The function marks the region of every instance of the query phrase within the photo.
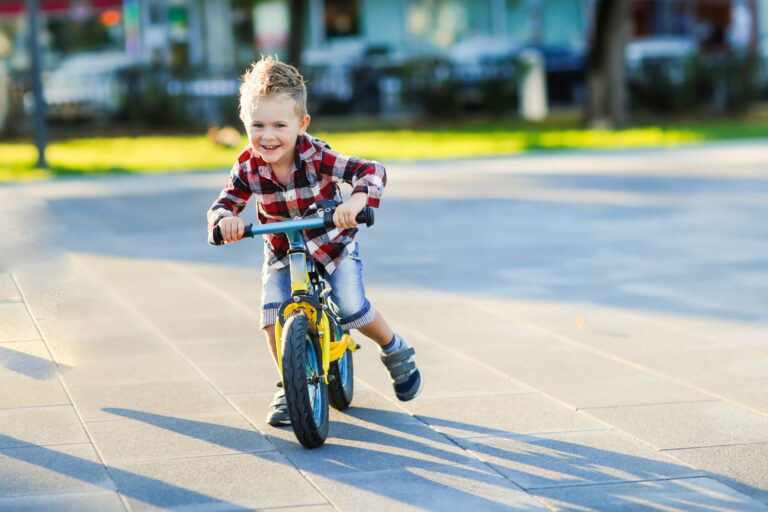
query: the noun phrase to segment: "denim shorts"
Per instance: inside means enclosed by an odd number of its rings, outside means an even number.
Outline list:
[[[338,307],[343,329],[359,328],[373,321],[375,312],[366,296],[362,276],[363,264],[359,257],[356,243],[355,249],[342,260],[327,280],[331,287],[331,298]],[[290,298],[291,292],[289,267],[276,270],[270,269],[265,261],[262,271],[262,304],[261,327],[265,328],[276,323],[278,311],[283,302]]]

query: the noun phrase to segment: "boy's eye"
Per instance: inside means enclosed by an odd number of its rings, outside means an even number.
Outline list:
[[[262,128],[263,126],[263,124],[259,123],[254,123],[253,122],[252,127],[257,128]]]

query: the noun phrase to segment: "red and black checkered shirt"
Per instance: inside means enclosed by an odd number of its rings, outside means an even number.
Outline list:
[[[261,224],[273,222],[302,218],[313,211],[318,201],[332,199],[341,202],[341,196],[337,183],[343,181],[353,186],[353,193],[362,192],[367,193],[369,206],[378,207],[386,180],[386,169],[376,161],[369,161],[335,152],[324,142],[307,134],[297,139],[297,154],[288,188],[282,186],[270,168],[250,146],[244,149],[231,169],[229,180],[208,212],[209,243],[213,243],[212,231],[222,218],[240,215],[251,195],[255,196],[258,219]],[[332,273],[343,258],[353,250],[357,229],[321,228],[305,231],[307,246],[314,259],[323,266],[328,273]],[[269,268],[278,269],[288,266],[288,240],[284,234],[266,234],[265,239],[265,252]]]

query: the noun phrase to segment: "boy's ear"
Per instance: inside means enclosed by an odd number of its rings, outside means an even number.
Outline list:
[[[304,135],[310,123],[311,119],[310,115],[306,114],[308,115],[305,115],[301,122],[299,126],[299,130],[298,131],[299,135]]]

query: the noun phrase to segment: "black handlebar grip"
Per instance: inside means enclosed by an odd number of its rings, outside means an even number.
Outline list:
[[[222,245],[224,241],[221,231],[220,226],[217,225],[212,231],[213,239],[215,245]],[[243,238],[253,238],[254,236],[252,230],[253,224],[246,225],[244,228]]]
[[[369,206],[366,206],[362,211],[358,213],[355,219],[359,224],[364,224],[368,227],[370,227],[374,224],[375,218],[373,209]]]
[[[212,230],[213,240],[215,245],[222,245],[223,241],[223,238],[220,227],[218,225]]]

